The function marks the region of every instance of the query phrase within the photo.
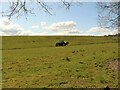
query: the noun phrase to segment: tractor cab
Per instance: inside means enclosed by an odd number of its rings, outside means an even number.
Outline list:
[[[65,43],[64,40],[60,40],[59,42],[60,44],[64,44]]]

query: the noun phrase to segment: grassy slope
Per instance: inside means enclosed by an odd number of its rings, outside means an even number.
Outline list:
[[[106,63],[111,60],[118,58],[118,49],[117,38],[115,37],[79,37],[75,36],[67,37],[64,36],[60,37],[50,37],[46,36],[48,37],[3,37],[3,87],[25,87],[23,88],[30,87],[38,88],[47,87],[85,87],[104,87],[108,85],[111,87],[118,87],[118,72],[112,70],[108,68]],[[62,47],[55,47],[54,45],[56,41],[61,39],[66,40],[70,42],[70,46]]]
[[[115,37],[93,37],[89,36],[87,37],[81,36],[83,37],[75,36],[63,36],[59,37],[55,36],[57,37],[53,36],[55,37],[51,36],[45,36],[47,37],[42,36],[44,37],[40,36],[42,37],[37,36],[31,37],[26,36],[22,37],[24,36],[18,37],[14,36],[10,37],[9,36],[7,37],[3,37],[3,41],[2,44],[3,42],[3,47],[1,48],[5,49],[20,48],[31,48],[46,47],[53,47],[55,46],[55,42],[59,40],[66,40],[70,42],[70,46],[73,45],[71,46],[79,45],[92,44],[107,43],[112,43],[117,42],[117,38]]]

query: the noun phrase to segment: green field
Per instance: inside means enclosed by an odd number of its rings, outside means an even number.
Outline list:
[[[2,37],[2,52],[3,80],[3,88],[77,88],[87,88],[85,87],[92,88],[103,88],[107,86],[114,88],[118,88],[118,37],[114,37],[86,36],[13,36],[9,37],[6,36]],[[55,43],[60,40],[64,40],[69,41],[70,45],[62,47],[55,47]]]

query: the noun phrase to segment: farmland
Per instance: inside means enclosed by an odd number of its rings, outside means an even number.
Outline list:
[[[92,88],[103,88],[107,86],[114,88],[118,88],[118,58],[120,58],[118,55],[118,37],[113,37],[91,36],[21,36],[10,36],[12,37],[3,36],[2,39],[2,63],[3,69],[2,73],[3,83],[3,88],[87,88],[85,87]],[[62,47],[62,46],[58,47],[55,47],[55,43],[60,40],[64,40],[69,41],[70,44],[67,46]]]

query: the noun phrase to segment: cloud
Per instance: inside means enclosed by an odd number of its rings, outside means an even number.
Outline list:
[[[79,34],[80,33],[79,30],[75,29],[67,29],[60,32],[63,34]]]
[[[12,22],[7,18],[2,18],[0,21],[0,32],[4,35],[16,35],[21,34],[19,33],[23,30],[20,25],[17,24]]]
[[[55,23],[51,25],[48,27],[50,30],[57,31],[69,29],[73,29],[76,25],[76,23],[72,21],[69,21],[65,22],[61,22]]]
[[[46,24],[46,22],[42,21],[40,22],[40,26],[45,26]]]
[[[101,35],[113,35],[118,33],[118,30],[114,29],[112,30],[104,28],[98,27],[94,27],[90,28],[87,32],[90,33]]]
[[[0,21],[0,36],[16,36],[14,35],[18,36],[21,35],[19,36],[28,35],[43,35],[46,33],[42,32],[44,33],[37,33],[30,30],[26,30],[20,26],[20,25],[15,23],[11,21],[7,18],[2,18]],[[39,28],[37,26],[33,26],[32,28]]]
[[[34,25],[30,28],[35,29],[41,29],[39,28],[45,29],[46,25],[46,22],[42,21],[41,20],[40,25]]]
[[[56,32],[60,34],[79,34],[80,30],[76,29],[76,24],[77,26],[76,22],[72,21],[68,21],[64,22],[60,22],[54,23],[49,26],[46,26],[42,28],[45,29],[53,31],[53,33],[57,33]]]
[[[42,22],[41,21],[39,25],[36,25],[32,26],[32,29],[39,29],[45,31],[51,32],[51,35],[55,35],[53,34],[60,35],[66,35],[64,34],[68,35],[67,34],[73,35],[71,34],[79,34],[80,32],[80,30],[76,28],[77,24],[76,22],[72,21],[67,21],[54,23],[50,25],[47,25],[47,23],[43,21]]]
[[[60,33],[60,35],[71,34],[69,35],[75,34],[79,34],[80,31],[76,28],[76,24],[77,26],[76,22],[72,21],[61,22],[50,24],[52,25],[47,25],[45,21],[44,23],[43,21],[39,23],[41,24],[37,25],[34,25],[30,28],[34,29],[38,29],[43,30],[40,34],[39,32],[35,32],[32,30],[25,30],[23,27],[16,23],[12,21],[7,18],[2,18],[0,21],[0,35],[7,36],[22,35],[51,35],[49,34],[53,35],[55,34],[59,35]],[[51,33],[48,33],[49,32]]]
[[[34,29],[38,29],[40,27],[38,25],[34,25],[30,28]]]

